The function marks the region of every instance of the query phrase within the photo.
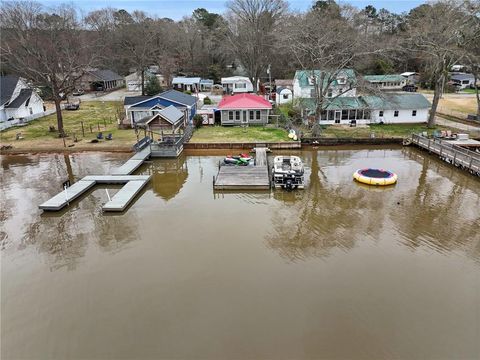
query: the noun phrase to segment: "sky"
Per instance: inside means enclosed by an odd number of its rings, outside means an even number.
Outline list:
[[[64,3],[72,3],[85,12],[106,7],[124,9],[128,11],[141,10],[155,15],[159,17],[167,17],[175,20],[179,20],[184,16],[190,15],[194,9],[201,7],[206,8],[209,12],[223,13],[225,9],[225,4],[226,0],[109,0],[84,0],[80,1],[58,0],[36,0],[47,7],[54,6]],[[423,0],[340,0],[339,3],[347,3],[362,8],[370,4],[379,9],[383,8],[396,13],[407,12],[411,9],[427,1]],[[312,0],[289,0],[291,10],[305,10],[311,6],[313,2]]]

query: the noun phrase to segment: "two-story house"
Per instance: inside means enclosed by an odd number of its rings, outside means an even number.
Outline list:
[[[31,118],[44,113],[45,110],[43,101],[39,95],[30,87],[28,85],[25,80],[13,75],[0,76],[0,121],[5,121],[11,119],[16,119]]]
[[[320,70],[297,70],[294,77],[293,84],[293,98],[317,98],[317,91],[322,90],[323,95],[328,98],[334,98],[339,96],[350,97],[356,96],[356,91],[357,81],[355,73],[353,69],[342,69],[334,74],[332,73]],[[324,83],[320,86],[320,82]]]

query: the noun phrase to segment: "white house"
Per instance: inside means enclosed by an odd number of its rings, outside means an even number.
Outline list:
[[[356,90],[357,82],[355,72],[351,69],[342,69],[334,75],[320,70],[297,70],[294,77],[293,84],[293,98],[315,98],[315,86],[323,77],[323,90],[327,90],[325,96],[333,98],[339,96],[348,97],[352,97],[356,96]]]
[[[183,77],[175,77],[172,79],[172,83],[173,89],[180,91],[185,91],[196,92],[200,91],[200,86],[201,78],[199,77],[185,77],[181,76]]]
[[[385,74],[387,75],[364,75],[364,79],[368,82],[381,90],[401,90],[407,84],[407,80],[404,76],[400,75],[391,75]]]
[[[419,81],[420,77],[420,74],[416,72],[405,72],[400,74],[402,76],[407,79],[407,84],[415,84]]]
[[[0,76],[0,121],[5,121],[9,119],[20,119],[30,117],[44,113],[45,110],[43,101],[39,95],[31,88],[27,84],[23,79],[13,75]]]
[[[125,77],[125,81],[126,87],[128,91],[141,91],[141,75],[139,72],[135,72],[130,74]],[[164,87],[168,86],[168,84],[163,75],[159,74],[155,74],[147,70],[144,74],[144,86],[146,86],[151,76],[155,76],[158,80],[161,86]]]
[[[450,80],[453,84],[458,86],[459,89],[463,89],[471,87],[473,87],[475,83],[475,78],[473,74],[465,73],[452,73],[450,76]]]
[[[225,93],[229,94],[244,93],[253,92],[253,85],[248,77],[240,76],[233,76],[231,77],[227,77],[221,78],[221,83]]]
[[[325,106],[320,116],[319,123],[323,125],[327,125],[342,124],[346,125],[353,124],[368,124],[383,123],[387,124],[400,123],[422,123],[427,122],[429,111],[431,104],[422,94],[414,93],[386,93],[381,96],[338,97],[333,99]],[[302,99],[301,102],[304,108],[308,110],[310,115],[313,115],[315,111],[315,103],[314,99]]]
[[[277,105],[288,103],[293,101],[293,93],[291,89],[281,87],[277,87],[276,90],[276,95],[275,100]]]

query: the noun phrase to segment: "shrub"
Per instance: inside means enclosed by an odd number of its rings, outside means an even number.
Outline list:
[[[196,114],[193,119],[193,121],[195,128],[200,128],[203,124],[203,117],[201,115],[197,114]]]
[[[211,99],[207,96],[206,98],[205,96],[204,103],[206,105],[211,105],[212,103]]]
[[[189,90],[187,90],[183,92],[186,94],[190,95],[193,93]]]

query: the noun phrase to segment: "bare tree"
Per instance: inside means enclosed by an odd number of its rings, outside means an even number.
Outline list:
[[[430,74],[434,89],[434,97],[427,125],[432,128],[435,124],[435,118],[438,104],[443,92],[445,84],[448,79],[448,74],[452,66],[465,60],[471,46],[480,40],[480,29],[477,18],[473,15],[478,12],[478,2],[443,0],[429,5],[425,4],[411,11],[408,21],[408,34],[402,47],[408,52],[414,52],[422,59],[426,71]]]
[[[229,14],[227,18],[229,26],[229,30],[227,36],[231,50],[234,55],[240,62],[243,66],[254,87],[255,92],[257,89],[257,82],[261,74],[265,72],[268,65],[273,59],[275,46],[276,28],[279,22],[288,9],[287,3],[283,0],[230,0],[227,4]]]
[[[97,58],[95,48],[96,44],[85,40],[85,33],[81,27],[81,23],[74,8],[65,5],[57,7],[50,13],[44,12],[40,4],[33,2],[14,2],[3,2],[0,11],[0,25],[2,33],[2,41],[0,47],[3,57],[8,67],[21,76],[26,78],[39,86],[44,86],[51,89],[53,99],[55,103],[58,129],[60,136],[64,136],[63,121],[61,107],[62,96],[66,96],[74,89],[75,83],[84,73],[89,68],[95,65]]]
[[[369,41],[358,33],[346,19],[339,15],[335,16],[325,16],[331,14],[337,14],[336,5],[332,11],[327,5],[320,8],[314,7],[310,12],[297,16],[290,29],[286,38],[292,53],[298,62],[301,69],[306,70],[309,76],[308,80],[313,88],[313,92],[309,97],[313,99],[315,104],[315,119],[317,120],[322,112],[332,100],[358,87],[365,88],[369,87],[367,83],[357,79],[356,75],[350,71],[346,72],[345,68],[351,67],[358,58],[371,54],[382,54],[386,49],[375,49]],[[335,86],[337,91],[333,92],[331,87],[335,83],[342,86]]]

